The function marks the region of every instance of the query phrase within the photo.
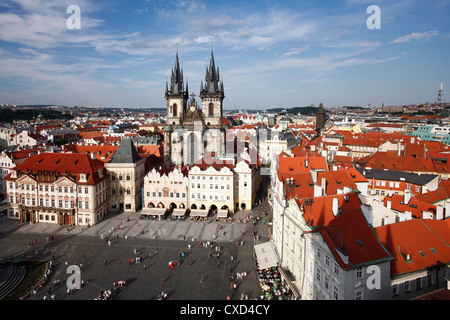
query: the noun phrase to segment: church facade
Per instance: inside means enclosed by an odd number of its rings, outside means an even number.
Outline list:
[[[220,79],[219,69],[215,64],[214,55],[212,51],[209,65],[206,69],[205,80],[201,82],[199,95],[201,100],[201,105],[198,104],[194,93],[189,94],[188,84],[184,82],[183,70],[180,67],[178,53],[177,53],[171,76],[170,84],[166,82],[165,96],[167,103],[167,124],[164,128],[164,164],[167,166],[176,165],[181,168],[185,165],[192,165],[201,159],[208,153],[213,153],[219,156],[225,153],[225,131],[222,126],[224,90],[223,83]]]

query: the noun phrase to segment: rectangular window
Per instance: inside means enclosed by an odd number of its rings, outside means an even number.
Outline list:
[[[339,268],[338,264],[335,263],[334,268],[334,273],[337,275],[339,275]]]
[[[338,288],[334,286],[333,287],[333,298],[334,300],[338,300],[339,299]]]
[[[358,279],[362,278],[362,268],[360,267],[358,267],[356,273],[356,278]]]

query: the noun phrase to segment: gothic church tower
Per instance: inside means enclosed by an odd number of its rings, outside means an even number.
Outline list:
[[[180,67],[179,63],[178,52],[177,52],[174,66],[172,69],[170,89],[166,80],[166,90],[165,95],[167,102],[167,123],[173,125],[182,125],[183,121],[186,111],[189,92],[188,91],[188,86],[186,83],[186,89],[184,86],[183,71]]]
[[[222,113],[224,94],[223,82],[220,79],[219,68],[215,66],[215,62],[213,53],[211,50],[211,55],[209,67],[206,68],[205,79],[205,83],[201,82],[200,93],[200,97],[202,100],[202,108],[206,125],[210,126],[214,126],[221,127],[222,123],[223,114]]]

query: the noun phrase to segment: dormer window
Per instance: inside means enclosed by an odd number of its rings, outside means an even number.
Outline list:
[[[87,182],[87,175],[85,173],[81,173],[83,174],[80,174],[80,182]]]

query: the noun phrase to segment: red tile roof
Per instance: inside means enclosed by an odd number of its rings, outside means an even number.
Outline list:
[[[423,211],[429,212],[435,215],[437,210],[435,205],[425,202],[421,201],[416,197],[411,197],[408,203],[404,203],[404,196],[395,194],[392,194],[392,196],[386,196],[383,201],[385,206],[387,206],[387,202],[391,200],[391,209],[395,210],[399,212],[407,212],[407,211],[411,212],[412,216],[416,218],[423,218]]]
[[[360,159],[354,162],[362,167],[369,167],[373,169],[400,171],[414,172],[446,174],[450,173],[450,163],[439,163],[433,162],[433,160],[429,158],[425,158],[405,157],[399,156],[394,153],[386,152],[376,152],[376,153]]]
[[[12,169],[17,171],[17,175],[19,178],[21,173],[33,175],[38,180],[50,177],[50,180],[55,179],[61,176],[70,176],[75,178],[80,184],[86,184],[93,185],[107,178],[106,168],[104,170],[104,163],[99,160],[94,160],[89,156],[85,154],[47,153],[42,153],[31,157]],[[87,174],[87,182],[83,183],[79,182],[81,174]],[[10,174],[3,180],[15,180]],[[103,171],[103,178],[100,178],[98,171]]]
[[[64,148],[65,152],[70,152],[75,153],[86,154],[90,156],[95,152],[95,158],[104,162],[108,162],[112,156],[118,148],[118,145],[113,146],[108,144],[104,145],[65,145]]]
[[[361,203],[356,193],[350,193],[346,195],[342,195],[314,198],[312,204],[305,204],[305,201],[297,201],[298,204],[304,208],[304,219],[314,228],[313,233],[319,232],[327,244],[335,259],[343,269],[349,269],[372,263],[377,263],[384,260],[389,261],[392,257],[379,241],[374,231],[368,224],[361,210]],[[333,216],[332,210],[333,198],[337,198],[341,213],[337,216]],[[340,254],[348,256],[348,261],[344,261]]]
[[[430,220],[415,219],[374,228],[377,235],[386,248],[396,259],[391,262],[391,277],[427,269],[439,265],[450,263],[450,220]],[[407,255],[410,255],[410,261],[407,261]]]
[[[278,171],[280,174],[289,173],[304,173],[308,172],[309,173],[311,169],[323,170],[327,170],[327,164],[325,158],[321,156],[315,156],[311,157],[279,157],[279,164]]]

